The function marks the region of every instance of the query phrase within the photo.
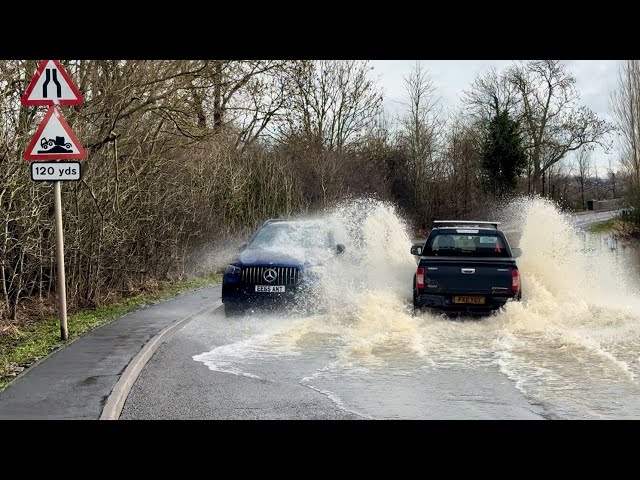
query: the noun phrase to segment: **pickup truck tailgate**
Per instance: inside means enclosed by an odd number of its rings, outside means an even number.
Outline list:
[[[502,259],[498,262],[484,261],[468,261],[458,258],[449,262],[438,259],[438,261],[421,260],[420,264],[424,269],[424,293],[443,294],[497,294],[510,295],[512,284],[512,270],[515,265]]]

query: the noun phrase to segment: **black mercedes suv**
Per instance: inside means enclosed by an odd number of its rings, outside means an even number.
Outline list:
[[[289,300],[295,301],[305,297],[309,294],[317,278],[312,271],[313,267],[321,265],[331,257],[344,252],[344,245],[336,243],[333,231],[326,222],[315,220],[283,220],[276,219],[265,222],[248,242],[242,245],[238,254],[227,267],[223,277],[222,292],[222,300],[227,316],[240,314],[248,307],[285,302]]]

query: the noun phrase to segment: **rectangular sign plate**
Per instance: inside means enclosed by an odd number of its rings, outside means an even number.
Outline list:
[[[42,161],[36,161],[30,163],[31,177],[32,181],[78,181],[81,177],[81,169],[80,162],[74,161],[44,162]]]
[[[261,285],[257,285],[255,286],[255,290],[256,292],[277,293],[281,293],[285,292],[285,286],[277,286]]]
[[[454,296],[453,299],[453,303],[460,304],[478,304],[482,305],[485,304],[485,297],[483,296]]]

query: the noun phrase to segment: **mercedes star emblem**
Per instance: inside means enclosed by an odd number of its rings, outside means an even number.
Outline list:
[[[271,283],[277,278],[277,272],[273,269],[266,269],[263,274],[263,277],[266,282]]]

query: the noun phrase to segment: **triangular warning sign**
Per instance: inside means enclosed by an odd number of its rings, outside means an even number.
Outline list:
[[[51,106],[26,149],[23,155],[26,160],[79,159],[86,158],[87,153],[84,149],[64,118],[62,114],[56,106]]]
[[[56,105],[78,105],[83,103],[83,98],[58,60],[43,60],[39,65],[25,93],[21,98],[22,105],[29,106]]]

